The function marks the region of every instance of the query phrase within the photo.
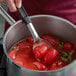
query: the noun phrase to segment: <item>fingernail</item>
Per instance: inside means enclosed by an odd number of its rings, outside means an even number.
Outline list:
[[[22,4],[22,2],[20,2],[18,6],[18,8],[21,8]]]
[[[21,8],[21,2],[18,6],[18,8]]]

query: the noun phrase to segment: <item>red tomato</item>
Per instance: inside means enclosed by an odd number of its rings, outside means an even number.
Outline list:
[[[53,62],[53,63],[48,70],[55,70],[59,68],[61,68],[69,64],[69,63],[62,61],[59,57],[58,60],[57,58],[55,62]]]
[[[56,49],[52,48],[50,49],[49,49],[44,57],[44,62],[48,64],[49,64],[53,63],[56,59],[58,55],[58,51]]]
[[[21,66],[24,66],[25,61],[26,62],[25,58],[21,57],[19,53],[18,53],[14,61],[16,63]]]
[[[11,59],[15,59],[16,57],[16,55],[17,51],[12,49],[12,50],[9,51],[8,55],[9,55]]]
[[[36,66],[37,70],[46,70],[46,66],[40,62],[33,62],[33,65]]]
[[[32,44],[31,44],[27,42],[20,42],[19,44],[18,42],[19,50],[20,50],[23,51],[21,50],[32,48]]]
[[[58,48],[58,47],[60,43],[61,42],[53,37],[46,35],[44,36],[42,36],[42,38],[49,42],[54,48]]]
[[[63,46],[63,48],[67,50],[71,50],[72,48],[72,44],[70,43],[65,43]]]
[[[34,41],[33,37],[29,37],[25,40],[31,43],[35,42]]]
[[[43,57],[49,48],[47,44],[44,44],[40,45],[34,48],[34,54],[38,59],[39,57],[39,59]]]
[[[34,53],[27,53],[21,52],[23,53],[17,53],[16,60],[25,60],[22,62],[29,64],[36,60],[33,54]]]

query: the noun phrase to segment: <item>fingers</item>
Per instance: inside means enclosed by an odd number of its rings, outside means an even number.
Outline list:
[[[22,0],[15,0],[16,7],[19,8],[20,8],[22,4]]]
[[[5,0],[5,2],[8,6],[10,11],[13,12],[17,11],[16,10],[16,7],[14,1],[15,0]]]
[[[5,0],[5,2],[8,6],[10,11],[13,12],[17,11],[16,7],[19,8],[20,8],[22,4],[22,0]]]

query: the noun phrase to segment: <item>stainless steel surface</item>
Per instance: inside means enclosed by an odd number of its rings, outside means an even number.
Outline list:
[[[40,39],[40,38],[34,27],[32,23],[28,23],[30,24],[27,24],[27,26],[32,35],[34,39],[34,41],[39,41]]]
[[[5,20],[2,16],[1,14],[0,16],[0,44],[3,44],[3,39],[5,28]],[[4,7],[7,12],[8,7],[6,5],[2,4],[0,4],[1,7],[2,5],[3,9]]]
[[[4,18],[0,15],[0,38],[3,38],[4,34],[4,32],[5,22]],[[0,43],[2,43],[1,41]],[[0,4],[0,6],[1,6],[1,5]]]
[[[7,12],[2,8],[4,7],[0,6],[0,13],[6,20],[10,25],[12,25],[16,22],[15,21],[12,17],[7,14],[9,13],[5,13]]]
[[[4,33],[5,21],[1,15],[0,16],[0,38],[2,38],[4,34]]]

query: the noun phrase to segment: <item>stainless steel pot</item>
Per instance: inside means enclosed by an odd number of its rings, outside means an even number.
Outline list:
[[[8,22],[8,23],[13,26],[10,26],[10,27],[5,34],[3,41],[3,44],[4,52],[7,58],[7,62],[6,64],[7,68],[7,72],[8,76],[73,76],[74,72],[76,75],[75,71],[76,67],[76,61],[74,61],[70,64],[62,68],[56,70],[50,71],[36,71],[25,68],[22,67],[18,65],[14,62],[12,61],[8,55],[8,52],[11,46],[20,40],[24,38],[27,38],[28,36],[32,36],[31,35],[26,26],[21,20],[17,21],[17,22],[7,14],[5,10],[0,6],[0,13]],[[63,39],[67,41],[69,41],[73,43],[75,43],[76,41],[76,26],[70,22],[62,18],[50,15],[34,15],[36,16],[32,16],[30,17],[35,27],[39,34],[40,35],[48,34],[52,35],[56,35],[55,36]]]

